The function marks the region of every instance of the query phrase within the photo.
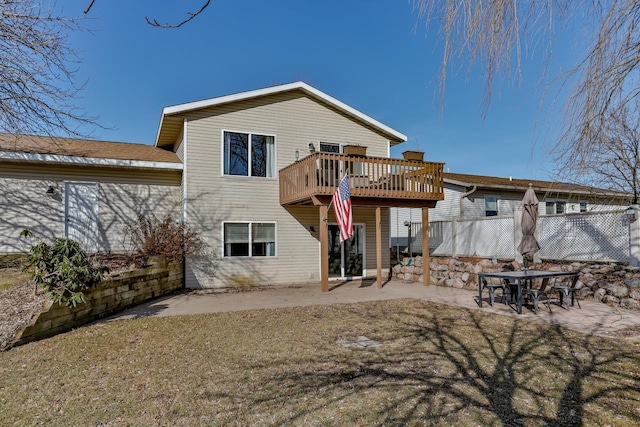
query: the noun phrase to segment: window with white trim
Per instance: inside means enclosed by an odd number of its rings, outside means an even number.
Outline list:
[[[272,257],[276,256],[276,244],[275,240],[276,230],[276,223],[252,222],[227,222],[223,224],[224,232],[224,257]]]
[[[489,217],[492,216],[498,216],[499,213],[498,208],[498,197],[494,196],[485,196],[484,200],[485,202],[485,216]]]
[[[247,176],[258,177],[266,177],[271,178],[275,176],[275,136],[247,133],[224,131],[223,140],[223,169],[225,175]]]
[[[546,206],[545,212],[547,215],[560,214],[564,214],[566,211],[566,202],[564,201],[546,201],[545,204],[545,208]]]

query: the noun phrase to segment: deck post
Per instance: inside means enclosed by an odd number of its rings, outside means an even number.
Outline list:
[[[423,270],[423,285],[430,285],[430,265],[429,242],[429,236],[428,232],[429,228],[429,212],[428,208],[422,208],[422,248]]]
[[[320,217],[319,226],[320,248],[321,279],[321,288],[322,292],[328,292],[329,287],[328,276],[329,265],[328,264],[328,205],[321,205],[319,209]]]
[[[377,205],[376,210],[376,244],[377,266],[377,287],[382,289],[382,245],[381,241],[382,237],[381,229],[382,231],[381,216],[381,207]]]

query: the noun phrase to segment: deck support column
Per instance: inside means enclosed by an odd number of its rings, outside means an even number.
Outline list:
[[[321,284],[321,292],[328,292],[329,288],[328,272],[329,268],[328,257],[328,205],[321,205],[319,209],[320,217],[319,226],[320,248]]]
[[[382,237],[381,229],[382,231],[381,214],[381,207],[377,206],[376,209],[375,219],[376,223],[376,244],[377,266],[377,287],[382,288],[382,245],[381,241]]]
[[[423,269],[423,285],[430,285],[430,265],[429,242],[429,212],[428,208],[422,208],[422,247]]]

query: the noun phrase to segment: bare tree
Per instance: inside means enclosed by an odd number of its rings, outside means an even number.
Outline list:
[[[599,116],[597,121],[593,123],[594,132],[590,136],[591,141],[590,150],[565,150],[562,162],[565,166],[560,174],[565,180],[574,181],[576,177],[581,177],[581,181],[600,188],[608,188],[625,192],[633,195],[633,203],[637,204],[640,197],[640,182],[637,175],[640,170],[640,101],[636,100],[621,107],[608,114]]]
[[[95,119],[84,114],[75,101],[84,84],[77,84],[76,68],[80,61],[76,50],[70,45],[69,36],[76,31],[84,31],[79,18],[64,16],[51,0],[0,0],[0,133],[82,137],[90,136],[84,130],[99,126]],[[163,23],[147,17],[147,22],[152,26],[166,28],[177,28],[189,22],[204,11],[210,4],[211,0],[204,0],[197,10],[187,12],[187,17],[176,24]],[[84,12],[88,14],[96,0],[90,0]]]
[[[485,115],[490,102],[496,80],[503,77],[521,84],[523,58],[535,52],[543,56],[546,66],[541,77],[542,82],[560,82],[559,92],[566,89],[570,92],[565,105],[564,131],[554,150],[558,159],[572,158],[565,153],[582,153],[587,156],[599,137],[599,129],[595,125],[601,122],[600,118],[614,115],[617,109],[622,108],[634,99],[640,90],[640,2],[633,0],[534,0],[523,2],[519,0],[413,0],[414,9],[420,18],[425,20],[428,30],[436,27],[443,47],[439,92],[442,100],[446,87],[446,81],[452,63],[459,59],[467,64],[467,72],[478,66],[485,80],[483,103]],[[592,37],[581,60],[569,71],[551,74],[554,35],[569,22],[578,23],[574,31],[586,30],[577,37]]]
[[[95,123],[78,109],[74,102],[78,92],[83,86],[76,83],[74,66],[79,62],[76,51],[70,47],[68,37],[73,31],[82,30],[78,20],[65,17],[55,11],[49,3],[38,0],[0,0],[0,131],[18,134],[25,133],[52,135],[64,134],[74,136],[84,136],[80,130],[82,125]]]

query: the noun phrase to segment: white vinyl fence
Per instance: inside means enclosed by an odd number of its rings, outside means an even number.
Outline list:
[[[630,223],[623,209],[615,211],[596,212],[541,216],[538,218],[536,235],[541,248],[537,255],[540,259],[551,260],[584,261],[605,261],[630,262]],[[517,247],[521,239],[520,220],[521,211],[512,216],[507,216],[467,219],[459,219],[431,222],[429,228],[429,239],[430,253],[434,255],[457,256],[477,256],[485,258],[517,259]],[[414,252],[421,249],[421,223],[412,223],[412,232],[411,245]]]

